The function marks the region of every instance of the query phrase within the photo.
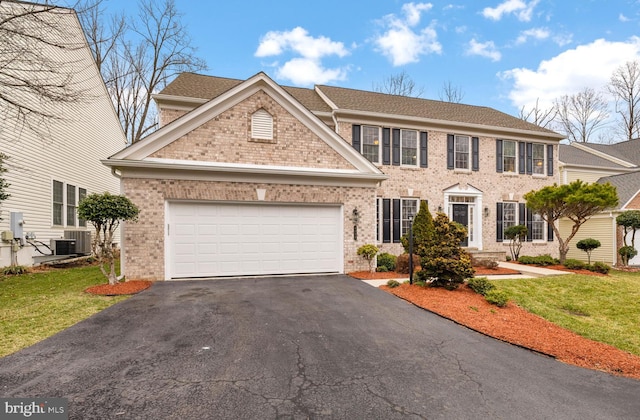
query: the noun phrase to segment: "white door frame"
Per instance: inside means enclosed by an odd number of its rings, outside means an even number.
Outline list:
[[[483,231],[482,226],[483,192],[468,184],[457,184],[444,190],[444,210],[446,215],[452,220],[453,213],[452,209],[453,204],[467,204],[469,211],[469,236],[468,247],[483,250]],[[468,198],[468,202],[463,203],[457,202],[451,197],[463,197]]]

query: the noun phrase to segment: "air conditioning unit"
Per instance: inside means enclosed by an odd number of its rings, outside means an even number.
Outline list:
[[[90,255],[92,252],[92,236],[91,231],[64,231],[64,238],[74,240],[76,241],[75,248],[75,253],[82,255]]]
[[[76,240],[70,239],[50,239],[50,245],[51,249],[54,255],[74,255],[76,254],[75,250],[76,246]]]

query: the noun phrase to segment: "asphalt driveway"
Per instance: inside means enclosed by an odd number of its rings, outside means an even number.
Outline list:
[[[112,307],[32,347],[0,359],[0,397],[63,397],[69,400],[71,419],[256,419],[287,418],[392,419],[396,418],[463,419],[636,419],[640,410],[640,382],[566,365],[549,358],[485,337],[420,309],[364,283],[345,276],[316,276],[156,283],[151,289]]]

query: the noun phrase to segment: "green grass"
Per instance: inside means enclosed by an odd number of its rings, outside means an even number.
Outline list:
[[[56,269],[51,271],[13,276],[0,276],[0,357],[4,356],[36,343],[126,298],[122,296],[116,297],[106,297],[90,295],[84,292],[87,287],[108,282],[97,266],[86,266],[66,269]]]
[[[493,281],[498,290],[505,290],[511,299],[525,309],[586,338],[605,343],[640,356],[640,273],[629,273],[612,270],[608,277],[581,275],[558,276],[527,279]]]

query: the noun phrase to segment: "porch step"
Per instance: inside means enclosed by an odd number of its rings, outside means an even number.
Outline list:
[[[499,261],[506,261],[506,251],[494,251],[471,249],[467,249],[467,252],[470,254],[473,264],[481,264],[482,262]]]

